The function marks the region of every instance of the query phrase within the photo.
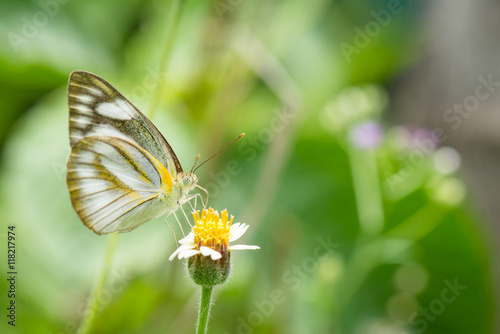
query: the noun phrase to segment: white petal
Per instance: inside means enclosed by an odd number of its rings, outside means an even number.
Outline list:
[[[180,240],[179,242],[181,245],[188,244],[194,244],[194,235],[191,231],[187,236]]]
[[[201,246],[200,249],[201,254],[205,256],[206,256],[210,255],[213,250],[210,248],[205,246]]]
[[[193,245],[180,245],[175,251],[169,258],[170,261],[172,261],[175,257],[178,254],[183,251],[191,249],[195,246]]]
[[[212,260],[216,260],[221,258],[222,256],[219,252],[212,249],[208,247],[202,246],[201,245],[200,250],[201,254],[205,256],[211,256]]]
[[[247,245],[233,245],[228,247],[230,248],[228,249],[233,250],[251,250],[260,249],[260,247],[259,246]]]
[[[245,233],[249,226],[249,225],[244,224],[238,225],[237,226],[238,222],[235,227],[233,226],[231,226],[229,242],[232,242],[237,240],[238,239]]]
[[[215,251],[215,252],[211,254],[211,259],[213,260],[217,260],[221,258],[222,258],[222,256],[219,252]]]
[[[180,252],[178,258],[181,259],[190,257],[200,253],[200,251],[198,250],[190,249],[188,250],[187,250]]]

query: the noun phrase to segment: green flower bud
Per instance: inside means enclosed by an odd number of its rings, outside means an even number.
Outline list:
[[[198,254],[189,258],[188,263],[188,268],[189,274],[195,283],[201,286],[212,286],[225,283],[229,277],[230,271],[230,251],[224,251],[221,258],[213,261],[210,256],[203,256],[202,254]]]

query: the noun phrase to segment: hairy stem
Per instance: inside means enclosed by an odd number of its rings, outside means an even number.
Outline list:
[[[210,311],[213,286],[203,286],[202,289],[200,306],[196,334],[205,334],[207,331],[207,327],[209,316]]]

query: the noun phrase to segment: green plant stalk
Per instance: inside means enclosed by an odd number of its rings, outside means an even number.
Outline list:
[[[428,204],[419,210],[400,223],[396,226],[384,233],[383,237],[388,239],[393,238],[399,238],[411,240],[415,242],[423,238],[434,230],[443,220],[450,211],[434,204]]]
[[[359,288],[365,279],[368,273],[380,263],[380,252],[385,241],[391,239],[405,239],[417,242],[435,229],[444,218],[449,211],[438,206],[428,204],[410,216],[405,220],[386,232],[368,241],[359,241],[352,256],[345,270],[344,276],[348,278],[345,285],[340,290],[340,309],[343,310],[348,302]]]
[[[381,241],[378,238],[383,230],[385,218],[383,209],[382,192],[380,184],[375,150],[362,150],[349,144],[348,149],[356,204],[361,233],[361,237],[357,240],[355,250],[346,265],[346,279],[339,292],[340,313],[354,293],[359,287],[371,269],[375,267],[379,261]]]
[[[198,334],[204,334],[207,332],[207,328],[209,316],[210,311],[213,286],[202,286],[202,289],[200,305],[198,320],[196,332]]]
[[[168,69],[173,47],[177,33],[180,18],[185,0],[174,0],[172,4],[167,22],[167,32],[165,44],[160,60],[159,69],[160,73],[166,73]],[[165,79],[163,78],[159,83],[151,99],[151,102],[148,108],[146,115],[152,120],[158,105],[164,89]]]
[[[375,150],[360,150],[349,145],[349,153],[352,175],[355,197],[361,231],[366,235],[378,235],[382,232],[384,225],[384,215],[381,189],[378,172]]]
[[[103,289],[108,277],[110,269],[114,251],[118,240],[118,233],[112,233],[109,238],[103,267],[101,272],[94,286],[93,292],[89,298],[82,322],[79,329],[77,333],[80,334],[87,334],[91,329],[100,304],[102,292]]]

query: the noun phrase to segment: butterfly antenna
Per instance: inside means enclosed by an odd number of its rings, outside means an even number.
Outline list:
[[[192,173],[194,169],[195,168],[196,164],[200,158],[200,154],[197,154],[195,160],[195,161],[191,170]]]
[[[235,142],[241,138],[245,135],[245,133],[241,133],[237,138],[233,140],[221,149],[216,153],[209,158],[207,159],[195,168],[192,172],[194,172],[204,164],[219,154],[228,147]]]

